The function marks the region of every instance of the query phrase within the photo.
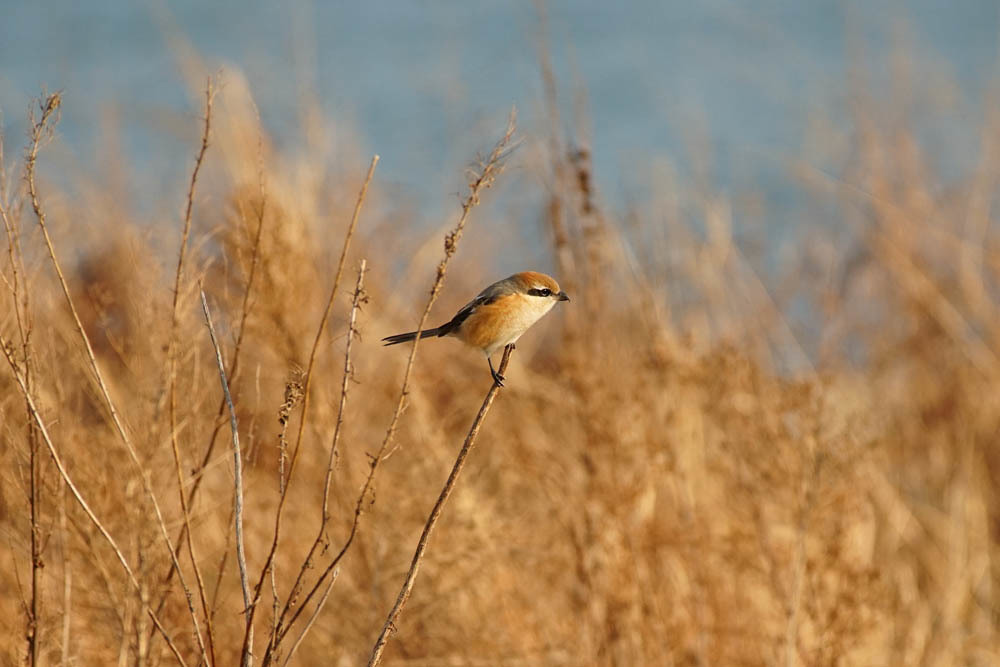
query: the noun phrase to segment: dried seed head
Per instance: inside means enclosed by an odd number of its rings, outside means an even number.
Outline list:
[[[284,394],[284,401],[278,412],[278,421],[282,426],[286,425],[294,408],[300,403],[303,397],[303,389],[301,371],[296,371],[290,379],[286,382]]]

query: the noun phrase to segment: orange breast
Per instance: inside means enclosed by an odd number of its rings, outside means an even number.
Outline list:
[[[489,354],[507,344],[515,341],[532,325],[551,308],[551,302],[541,302],[535,297],[530,297],[520,294],[514,294],[503,297],[492,304],[479,307],[465,320],[457,333],[457,337],[464,342],[480,349]]]
[[[509,328],[509,316],[508,312],[510,304],[506,303],[512,297],[507,297],[494,303],[477,308],[463,323],[458,333],[458,337],[464,342],[470,345],[484,350],[493,346],[497,340],[503,336]]]

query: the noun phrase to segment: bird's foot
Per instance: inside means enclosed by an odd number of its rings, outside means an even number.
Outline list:
[[[499,373],[493,370],[491,370],[492,377],[494,381],[499,387],[503,387],[504,383],[505,377]]]

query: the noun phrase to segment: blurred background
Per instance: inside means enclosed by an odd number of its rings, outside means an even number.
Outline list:
[[[501,174],[476,203],[428,324],[439,325],[483,286],[518,270],[551,272],[572,296],[523,338],[451,503],[447,506],[384,661],[396,665],[1000,665],[1000,247],[999,7],[995,2],[554,1],[476,3],[7,2],[0,14],[1,209],[6,243],[0,262],[0,591],[0,664],[236,664],[247,626],[234,549],[233,464],[226,413],[197,292],[203,286],[216,319],[244,447],[247,558],[251,582],[264,582],[254,624],[257,664],[364,664],[402,581],[421,528],[490,381],[481,357],[450,340],[421,342],[398,429],[368,486],[370,464],[398,407],[408,349],[380,347],[379,338],[415,327],[464,199],[516,107],[516,149],[503,154]],[[367,261],[364,298],[351,307],[361,258]],[[281,489],[288,489],[280,539],[273,538]],[[373,153],[381,156],[368,191],[358,199]],[[58,91],[60,105],[42,122],[47,95]],[[348,248],[344,237],[358,205],[358,229]],[[321,511],[328,473],[330,516]],[[274,543],[273,577],[263,569]]]
[[[796,225],[792,206],[800,189],[787,181],[788,164],[797,159],[838,174],[847,158],[809,144],[816,122],[843,136],[851,131],[852,76],[865,76],[873,92],[914,86],[917,129],[950,179],[966,176],[979,139],[983,98],[996,74],[998,9],[995,3],[922,0],[883,3],[768,0],[748,4],[718,0],[698,3],[638,0],[615,6],[589,0],[497,3],[291,3],[250,6],[235,2],[58,2],[8,3],[0,43],[0,96],[7,143],[24,135],[28,102],[43,88],[62,91],[68,103],[59,126],[64,149],[83,164],[99,152],[110,114],[123,157],[134,165],[127,194],[144,207],[184,178],[189,148],[183,141],[199,105],[193,56],[209,71],[232,70],[245,77],[268,133],[283,152],[307,151],[309,112],[320,114],[338,129],[330,140],[335,152],[347,141],[364,153],[381,153],[380,176],[425,215],[439,216],[448,211],[460,167],[512,105],[519,109],[521,132],[538,137],[548,130],[548,117],[540,61],[543,54],[561,86],[557,92],[559,110],[577,131],[559,130],[593,151],[595,183],[608,202],[619,205],[656,184],[646,175],[656,161],[669,158],[725,189],[757,192],[765,197],[774,227]]]

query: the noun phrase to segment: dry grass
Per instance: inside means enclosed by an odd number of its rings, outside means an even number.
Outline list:
[[[704,189],[695,196],[660,179],[656,199],[619,215],[605,209],[593,189],[589,152],[534,137],[517,159],[545,187],[539,236],[553,240],[541,267],[554,267],[574,301],[523,339],[450,505],[442,516],[383,664],[566,665],[749,665],[998,664],[997,546],[1000,409],[1000,245],[992,208],[1000,124],[987,117],[982,150],[965,183],[943,188],[916,135],[889,101],[862,104],[846,147],[854,161],[838,178],[797,164],[791,168],[816,204],[839,211],[840,227],[813,229],[785,264],[768,268],[734,239],[730,200]],[[20,664],[37,645],[36,664],[171,664],[168,636],[185,663],[237,664],[251,640],[256,663],[282,663],[307,626],[292,663],[354,665],[366,661],[404,577],[422,526],[490,382],[479,357],[447,341],[422,344],[408,390],[399,390],[407,356],[376,341],[412,325],[433,281],[440,233],[421,234],[374,177],[346,262],[344,286],[365,257],[364,290],[337,287],[328,320],[324,308],[345,233],[357,214],[366,161],[344,161],[333,173],[274,154],[238,81],[233,79],[216,97],[201,175],[191,181],[193,212],[145,225],[90,184],[71,196],[40,178],[24,186],[25,166],[9,160],[1,200],[8,247],[1,260],[0,331],[8,360],[0,373],[1,644],[4,664]],[[496,276],[488,254],[498,236],[516,238],[493,208],[476,212],[430,320],[439,319]],[[249,639],[234,529],[234,460],[214,352],[197,297],[200,283],[208,295],[234,403],[243,463],[243,539],[255,615]],[[790,318],[794,304],[813,313],[808,328]],[[41,164],[54,108],[37,134]],[[403,398],[409,403],[394,433],[385,432]]]

